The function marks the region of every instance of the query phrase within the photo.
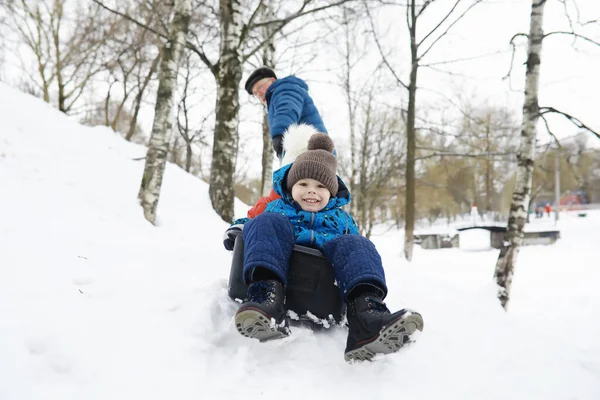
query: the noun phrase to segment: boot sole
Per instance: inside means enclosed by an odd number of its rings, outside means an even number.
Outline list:
[[[388,326],[383,328],[377,336],[371,341],[356,349],[346,352],[344,357],[347,362],[355,361],[369,361],[377,354],[388,354],[396,352],[406,344],[414,342],[412,336],[417,330],[422,332],[424,325],[423,319],[419,313],[410,312],[400,317]]]
[[[235,322],[236,328],[241,335],[250,338],[255,338],[262,342],[283,338],[289,336],[289,328],[286,326],[279,326],[272,317],[257,309],[247,309],[238,312],[235,316]]]

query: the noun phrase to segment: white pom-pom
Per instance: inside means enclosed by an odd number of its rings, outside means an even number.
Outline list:
[[[318,132],[314,126],[306,124],[292,124],[283,135],[283,148],[285,153],[281,165],[284,166],[294,162],[298,155],[304,152],[308,149],[308,143],[311,137]]]

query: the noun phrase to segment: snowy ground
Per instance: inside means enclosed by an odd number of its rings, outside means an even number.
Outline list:
[[[407,306],[422,312],[426,327],[418,342],[394,355],[381,357],[372,363],[347,364],[343,359],[346,335],[344,327],[320,334],[297,327],[287,339],[263,344],[241,337],[231,323],[237,305],[226,298],[226,285],[231,257],[222,247],[221,236],[227,225],[212,212],[206,185],[169,164],[159,207],[159,227],[146,223],[136,200],[143,164],[144,148],[127,143],[106,129],[81,127],[41,102],[0,84],[0,399],[104,399],[235,399],[245,397],[296,399],[314,398],[371,399],[600,399],[600,278],[599,249],[600,211],[590,211],[586,219],[564,214],[559,226],[562,238],[555,245],[523,247],[514,281],[513,297],[508,314],[499,307],[491,280],[497,250],[474,251],[416,249],[412,265],[401,260],[401,232],[394,231],[373,238],[383,256],[390,290],[387,303],[393,310]]]

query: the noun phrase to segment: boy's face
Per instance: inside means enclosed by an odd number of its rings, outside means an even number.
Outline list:
[[[329,202],[331,195],[328,189],[320,182],[316,180],[308,178],[300,180],[293,185],[292,190],[292,197],[300,206],[304,211],[317,212],[323,209]]]

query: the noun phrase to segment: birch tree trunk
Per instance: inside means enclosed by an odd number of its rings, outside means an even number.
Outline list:
[[[262,132],[263,132],[262,170],[261,187],[261,196],[267,196],[270,192],[272,187],[273,164],[273,156],[272,141],[266,109],[263,114]],[[272,26],[267,25],[263,28],[264,32],[264,36],[270,38],[263,51],[263,65],[274,68],[274,60],[275,50],[272,30]],[[265,6],[264,15],[264,20],[270,20],[275,18],[275,17],[272,11],[272,5],[269,1]]]
[[[65,84],[63,76],[63,70],[61,48],[60,31],[63,14],[63,2],[57,0],[55,3],[56,20],[55,25],[52,26],[52,33],[55,56],[55,71],[58,87],[58,109],[61,111],[66,113],[66,105]]]
[[[159,74],[159,83],[155,108],[155,115],[147,153],[144,172],[138,197],[144,210],[144,217],[154,225],[156,217],[156,209],[158,204],[164,171],[166,163],[172,128],[173,110],[173,100],[178,74],[179,62],[186,43],[192,7],[191,0],[175,0],[174,15],[170,25],[168,40],[162,50],[162,57]]]
[[[523,118],[520,145],[517,157],[517,174],[515,186],[513,193],[509,216],[507,237],[501,250],[496,266],[494,276],[495,280],[498,285],[498,297],[502,305],[506,310],[510,295],[510,291],[514,269],[523,239],[523,228],[526,222],[533,175],[536,134],[536,125],[539,117],[538,90],[543,34],[542,28],[544,7],[547,0],[532,0],[532,7],[530,23],[530,31],[528,39],[528,52],[526,74],[525,97],[523,109]]]
[[[351,171],[350,180],[350,193],[353,195],[358,195],[356,190],[358,178],[358,167],[356,135],[356,102],[353,95],[352,74],[353,64],[351,58],[355,44],[353,40],[350,23],[350,18],[348,8],[344,7],[343,12],[344,41],[343,46],[344,67],[343,86],[344,93],[346,97],[348,116],[349,120],[350,148],[350,167]],[[352,201],[350,203],[351,215],[358,215],[358,207],[359,201]]]
[[[263,114],[262,131],[263,144],[262,157],[262,164],[261,191],[261,196],[267,196],[270,192],[272,188],[273,174],[274,165],[273,164],[273,151],[271,143],[272,143],[266,110]],[[272,64],[263,64],[267,66]]]
[[[415,206],[416,190],[415,167],[416,145],[416,130],[415,125],[417,80],[418,64],[418,47],[416,37],[416,31],[417,17],[415,7],[415,1],[413,0],[410,9],[410,19],[409,29],[411,41],[411,67],[410,80],[408,88],[409,97],[407,115],[407,148],[406,171],[405,235],[404,252],[406,260],[412,261],[414,242]]]
[[[216,118],[210,177],[209,195],[214,209],[224,221],[229,222],[233,221],[234,201],[234,184],[233,180],[235,171],[238,146],[238,125],[239,97],[238,86],[242,76],[242,59],[239,47],[243,24],[241,14],[241,5],[239,0],[220,0],[220,10],[219,14],[221,39],[219,67],[216,76],[217,83]]]

